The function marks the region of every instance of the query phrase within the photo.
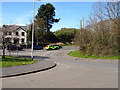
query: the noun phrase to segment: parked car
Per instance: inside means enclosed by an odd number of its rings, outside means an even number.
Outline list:
[[[20,50],[18,51],[23,50],[23,47],[19,45],[20,46],[14,45],[9,45],[11,44],[7,45],[7,50],[11,51],[16,50]]]
[[[44,49],[49,50],[56,50],[62,48],[58,45],[48,45],[44,47],[46,48]]]
[[[43,47],[38,45],[34,45],[33,48],[33,50],[39,50],[43,49]]]
[[[59,48],[59,49],[63,47],[59,45],[52,45],[54,46],[58,46]]]

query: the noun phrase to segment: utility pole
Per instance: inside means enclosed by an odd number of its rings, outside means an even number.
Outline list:
[[[117,3],[118,7],[118,44],[120,44],[120,35],[119,37],[120,33],[120,1]],[[118,45],[119,50],[118,51],[118,56],[120,53],[120,45]],[[120,58],[119,57],[119,59],[120,59]]]
[[[31,54],[31,58],[33,61],[33,50],[34,38],[34,14],[35,4],[35,0],[33,0],[33,21],[32,34],[32,43]]]
[[[82,34],[82,20],[80,20],[80,28]]]
[[[33,0],[33,21],[32,34],[32,41],[31,54],[31,58],[33,61],[34,56],[33,58],[33,51],[34,39],[34,18],[35,6],[35,0]],[[36,1],[40,1],[42,0],[38,0]]]

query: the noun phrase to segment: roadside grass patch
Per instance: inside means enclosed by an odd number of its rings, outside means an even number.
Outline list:
[[[74,57],[84,58],[97,59],[110,59],[119,60],[120,56],[120,55],[118,56],[102,56],[90,55],[85,55],[81,52],[78,50],[74,51],[72,51],[67,54]]]
[[[33,60],[28,58],[16,57],[4,56],[6,57],[2,59],[2,57],[0,57],[0,67],[8,67],[17,66],[31,64],[35,63],[37,62]]]

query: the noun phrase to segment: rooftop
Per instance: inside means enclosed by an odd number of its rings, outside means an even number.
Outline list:
[[[13,25],[3,25],[3,26],[0,30],[2,29],[6,31],[15,31],[19,29],[20,28],[21,28],[26,31],[27,31],[27,26],[23,26]]]

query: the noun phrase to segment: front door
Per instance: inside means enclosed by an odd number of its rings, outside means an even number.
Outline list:
[[[14,38],[14,44],[19,44],[19,39],[18,38]]]

